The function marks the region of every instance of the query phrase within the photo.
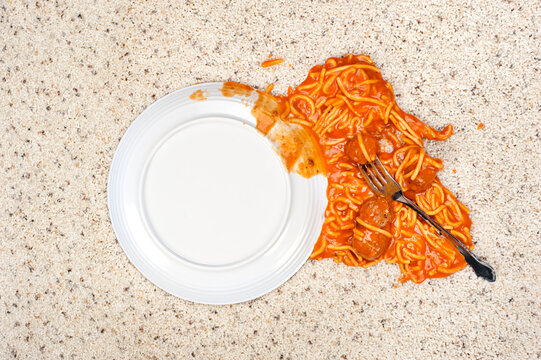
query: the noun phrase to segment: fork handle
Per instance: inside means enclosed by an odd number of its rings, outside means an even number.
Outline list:
[[[466,261],[473,269],[478,277],[484,278],[486,280],[491,282],[495,281],[496,277],[494,269],[487,263],[481,260],[466,247],[454,236],[435,221],[412,201],[402,194],[394,200],[407,206],[415,211],[420,216],[438,230],[442,234],[446,235],[454,244],[458,248],[459,252],[463,255]]]

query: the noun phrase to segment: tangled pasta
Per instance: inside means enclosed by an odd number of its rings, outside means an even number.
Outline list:
[[[329,58],[325,64],[313,67],[305,80],[295,89],[289,89],[287,96],[277,97],[284,109],[283,119],[312,130],[317,138],[325,161],[328,183],[327,193],[328,203],[325,213],[325,221],[310,259],[332,258],[337,262],[352,266],[368,267],[383,260],[398,264],[402,274],[401,281],[411,280],[418,283],[430,278],[447,276],[465,267],[465,260],[456,248],[407,206],[378,197],[367,185],[356,163],[373,160],[377,155],[387,170],[401,186],[405,194],[468,247],[473,248],[470,232],[471,222],[468,209],[440,182],[436,175],[443,167],[442,161],[428,155],[423,146],[423,140],[446,140],[452,133],[452,126],[448,125],[441,132],[429,127],[413,116],[405,113],[397,106],[391,85],[382,78],[380,72],[369,57],[362,55],[349,55],[342,58]]]

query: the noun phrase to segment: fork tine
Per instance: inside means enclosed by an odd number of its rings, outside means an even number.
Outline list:
[[[391,177],[390,175],[385,168],[381,162],[377,156],[375,162],[371,162],[380,170],[380,173],[383,173],[385,177]]]
[[[376,157],[375,161],[366,163],[362,165],[358,165],[364,178],[369,186],[374,192],[389,196],[394,196],[398,193],[401,193],[401,189],[399,184],[395,180],[388,172],[383,165],[380,160]]]
[[[369,171],[370,175],[377,180],[378,185],[380,188],[383,187],[386,182],[385,183],[385,178],[381,173],[377,167],[372,163],[368,163],[366,164]]]
[[[364,165],[359,166],[361,173],[366,181],[368,185],[374,192],[378,193],[382,193],[381,186],[382,188],[381,184],[378,183],[376,186],[375,181],[373,181],[367,171],[367,167]]]
[[[379,168],[379,172],[384,175],[384,181],[387,183],[392,183],[400,188],[400,186],[396,181],[393,176],[389,173],[380,161],[378,157],[376,157],[376,161],[372,163],[378,168]]]

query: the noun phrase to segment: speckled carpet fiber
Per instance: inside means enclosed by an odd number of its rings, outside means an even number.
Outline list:
[[[541,7],[539,1],[358,2],[310,2],[86,1],[2,0],[0,8],[0,358],[57,359],[195,358],[200,359],[388,359],[475,358],[533,359],[541,357],[541,235],[541,59],[540,42]],[[328,261],[306,263],[294,277],[278,289],[254,301],[231,306],[207,306],[185,302],[158,289],[133,267],[117,242],[108,215],[106,185],[111,159],[123,133],[143,109],[168,92],[198,82],[228,80],[243,82],[260,89],[274,81],[276,95],[303,80],[311,66],[347,52],[369,54],[395,89],[398,105],[437,129],[452,122],[456,134],[446,142],[426,144],[430,153],[444,160],[441,180],[472,210],[475,251],[495,266],[499,279],[493,284],[477,279],[469,268],[447,278],[395,286],[400,272],[396,265],[380,264],[368,269],[351,268]],[[271,54],[285,59],[283,64],[262,70],[259,64]]]

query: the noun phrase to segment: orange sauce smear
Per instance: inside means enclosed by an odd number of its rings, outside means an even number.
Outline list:
[[[189,97],[189,98],[195,101],[202,101],[207,100],[208,94],[209,93],[205,90],[195,90]]]

